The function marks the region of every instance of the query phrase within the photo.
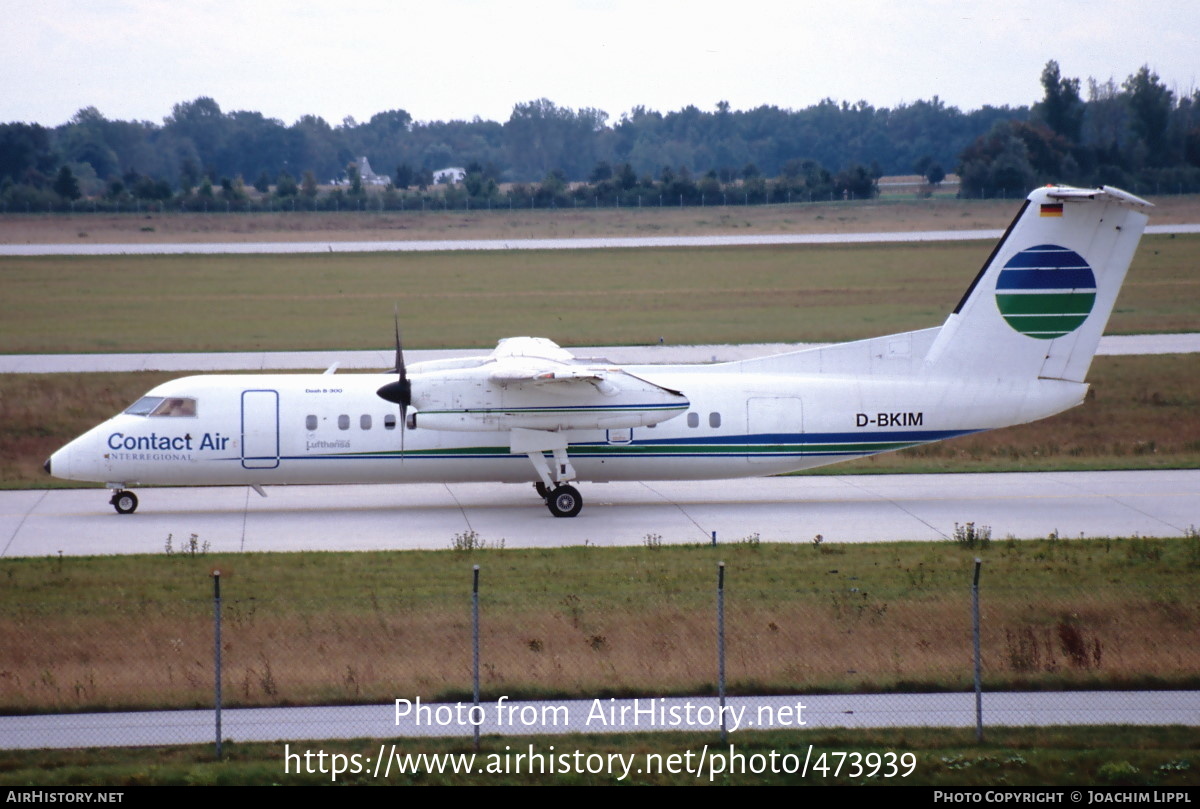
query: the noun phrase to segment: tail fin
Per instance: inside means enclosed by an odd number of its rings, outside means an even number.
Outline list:
[[[1084,189],[1059,186],[1034,190],[952,314],[948,318],[926,356],[927,371],[939,375],[1008,378],[1041,378],[1083,382],[1148,218],[1144,211],[1153,205],[1116,188]]]

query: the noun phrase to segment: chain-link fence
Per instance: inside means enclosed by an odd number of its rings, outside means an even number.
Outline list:
[[[331,598],[314,585],[286,596],[258,595],[253,581],[235,576],[221,583],[221,697],[224,710],[290,706],[374,706],[343,731],[349,736],[401,735],[393,718],[395,702],[472,705],[476,669],[481,705],[542,704],[581,699],[573,715],[639,698],[641,705],[716,704],[722,666],[731,705],[748,696],[801,695],[812,720],[837,725],[975,725],[971,568],[960,564],[953,572],[898,560],[885,572],[844,564],[837,552],[822,556],[802,581],[783,569],[743,573],[748,556],[725,569],[722,645],[718,636],[718,567],[707,560],[685,577],[652,549],[643,549],[614,581],[558,572],[550,561],[523,567],[514,579],[503,551],[480,558],[478,664],[473,650],[472,560],[453,556],[445,590],[413,592],[416,582]],[[985,724],[1105,723],[1200,724],[1194,693],[1200,678],[1200,608],[1187,570],[1163,569],[1156,584],[1057,580],[1053,587],[1038,586],[1038,569],[1054,562],[1031,552],[1025,558],[1033,577],[1006,583],[983,566],[979,636]],[[49,591],[45,600],[6,605],[0,613],[0,699],[5,715],[203,709],[199,724],[211,728],[215,677],[214,614],[211,579],[198,572],[191,593],[153,600],[125,598],[115,582],[110,600],[61,604],[70,594]],[[309,725],[281,714],[263,730],[267,738],[320,738],[337,735],[326,714]],[[43,720],[0,718],[1,747],[39,746],[24,730]],[[115,731],[108,745],[148,743]],[[440,732],[470,734],[474,727],[453,721]],[[593,731],[635,729],[598,722],[581,729]],[[550,724],[521,725],[522,732],[560,729]]]

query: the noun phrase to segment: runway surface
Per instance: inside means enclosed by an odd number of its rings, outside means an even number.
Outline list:
[[[945,541],[952,537],[956,523],[991,527],[993,539],[1044,537],[1055,530],[1064,538],[1107,536],[1180,537],[1200,524],[1200,470],[1102,472],[820,476],[757,478],[722,481],[580,484],[586,506],[575,519],[554,519],[527,484],[443,484],[268,487],[265,500],[246,487],[140,488],[141,509],[133,515],[116,515],[104,489],[0,491],[0,557],[26,556],[163,553],[169,535],[176,550],[193,535],[212,552],[449,549],[456,535],[474,531],[481,541],[515,547],[643,545],[652,534],[665,543],[711,542],[715,530],[719,544],[756,536],[762,541],[809,542],[819,533],[826,542]]]
[[[733,743],[747,729],[790,728],[971,727],[976,723],[973,693],[937,694],[899,694],[730,697],[725,721]],[[664,699],[578,700],[574,701],[482,703],[481,735],[523,736],[537,734],[610,733],[654,731],[711,731],[721,728],[716,697],[685,697]],[[1200,691],[1168,692],[1082,692],[984,693],[983,716],[985,726],[1138,725],[1200,725]],[[0,749],[140,746],[212,743],[216,736],[213,710],[190,710],[0,717]],[[415,721],[414,711],[405,708],[397,720],[395,704],[332,707],[227,709],[222,712],[222,738],[238,742],[324,739],[473,736],[474,726],[468,722]],[[647,706],[665,712],[656,715],[683,720],[675,724],[652,725],[648,712],[635,721],[633,709]],[[624,721],[610,722],[605,717],[622,717],[621,708],[628,708]],[[440,714],[451,717],[458,707],[452,704]],[[438,717],[438,704],[432,704],[429,717]],[[521,721],[521,717],[538,717],[536,722]]]
[[[1002,236],[1003,230],[941,231],[739,235],[530,239],[369,241],[350,242],[338,241],[231,243],[95,244],[0,244],[0,256],[204,254],[254,254],[467,251],[593,249],[828,244],[841,244],[995,240]],[[1200,234],[1200,224],[1151,225],[1145,229],[1146,235]]]

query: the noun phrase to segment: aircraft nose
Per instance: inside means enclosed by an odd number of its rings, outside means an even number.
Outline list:
[[[70,474],[71,470],[70,456],[68,451],[68,447],[61,448],[52,454],[44,463],[43,468],[47,474],[64,479]]]

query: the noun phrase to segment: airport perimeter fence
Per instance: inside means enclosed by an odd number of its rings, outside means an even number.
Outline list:
[[[70,577],[45,583],[42,599],[3,603],[0,619],[0,747],[40,746],[33,715],[199,708],[211,739],[217,649],[226,738],[243,738],[229,718],[241,707],[371,705],[348,727],[335,728],[328,718],[255,719],[262,739],[403,736],[396,713],[417,706],[483,706],[486,733],[713,729],[722,689],[729,704],[747,704],[742,697],[775,695],[780,727],[975,726],[972,572],[967,558],[950,576],[943,570],[876,559],[873,571],[846,565],[838,555],[819,556],[818,571],[799,581],[783,568],[747,575],[746,556],[725,567],[721,585],[714,557],[682,574],[650,549],[639,550],[617,581],[547,566],[535,577],[511,574],[503,551],[453,556],[450,573],[438,583],[406,578],[401,560],[390,589],[371,582],[355,595],[324,596],[316,575],[290,593],[258,593],[251,576],[214,579],[197,564],[178,598],[127,598],[115,582],[111,599],[84,603],[72,598]],[[1200,678],[1200,615],[1192,571],[1166,571],[1156,586],[1072,582],[1068,576],[1045,588],[990,579],[985,562],[980,589],[979,638],[984,725],[1095,724],[1199,724],[1194,691]],[[472,736],[476,725],[444,714],[425,716],[444,735]],[[137,727],[125,723],[102,743],[114,746],[149,744]],[[1080,716],[1102,690],[1115,713]],[[615,715],[635,697],[644,713]],[[505,704],[512,708],[508,725],[493,722]],[[479,564],[479,593],[472,595],[472,567]],[[1029,556],[1031,572],[1052,562]],[[219,619],[211,590],[220,581]],[[562,710],[570,712],[574,727],[561,726]],[[479,672],[479,693],[473,693],[473,671]]]

